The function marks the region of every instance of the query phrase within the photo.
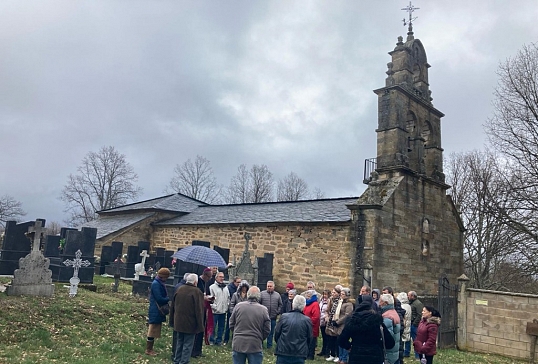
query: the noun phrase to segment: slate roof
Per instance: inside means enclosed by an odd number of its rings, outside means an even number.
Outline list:
[[[97,228],[97,239],[99,239],[110,234],[135,224],[145,219],[154,215],[154,212],[141,212],[137,213],[118,215],[110,215],[112,216],[102,215],[96,219],[86,223],[81,226],[86,227]]]
[[[98,212],[101,216],[108,214],[131,211],[142,210],[155,210],[179,212],[187,213],[191,212],[202,205],[207,205],[206,203],[191,198],[178,193],[153,199],[131,204],[125,205],[107,210],[103,210]]]
[[[188,214],[157,223],[154,225],[193,225],[216,224],[253,223],[304,222],[345,222],[350,221],[350,210],[345,206],[348,204],[353,204],[357,202],[358,197],[351,197],[349,198],[329,199],[304,201],[227,205],[208,205],[200,207]]]

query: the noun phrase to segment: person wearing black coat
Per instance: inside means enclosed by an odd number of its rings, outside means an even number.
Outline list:
[[[347,320],[343,330],[341,334],[338,338],[338,345],[347,350],[351,349],[349,356],[348,364],[379,364],[383,362],[384,358],[384,353],[381,329],[384,331],[385,348],[389,349],[394,347],[395,343],[392,336],[383,324],[382,316],[372,309],[372,298],[368,295],[359,296],[359,304],[351,316]]]
[[[277,357],[276,364],[281,364],[294,363],[292,364],[304,363],[309,353],[309,344],[312,340],[313,334],[311,319],[303,314],[304,309],[306,305],[306,301],[305,297],[299,295],[294,297],[292,304],[292,311],[283,314],[277,324],[275,330],[275,341],[277,345],[275,352]]]

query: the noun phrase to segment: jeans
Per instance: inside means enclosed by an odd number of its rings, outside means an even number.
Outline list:
[[[276,364],[303,364],[305,363],[305,359],[304,358],[288,356],[281,355],[277,355],[277,357]]]
[[[225,327],[226,318],[226,314],[224,313],[222,314],[213,314],[214,322],[214,329],[212,337],[213,340],[216,345],[220,345],[222,343],[222,339]]]
[[[242,353],[234,351],[233,352],[232,354],[233,364],[245,364],[247,359],[249,364],[262,364],[263,358],[263,352],[253,353]]]
[[[190,359],[191,354],[193,347],[195,336],[195,334],[189,334],[178,332],[174,332],[176,335],[176,348],[174,356],[174,364],[188,364]]]
[[[224,342],[227,343],[229,342],[230,338],[230,333],[229,322],[231,314],[228,312],[226,315],[226,323],[224,335]]]
[[[276,319],[271,319],[271,329],[269,334],[267,338],[267,348],[271,348],[273,344],[274,328],[275,330],[276,323]]]
[[[408,355],[410,352],[411,345],[414,341],[416,339],[418,327],[419,326],[411,325],[410,336],[411,334],[411,340],[405,344],[405,349],[404,356],[406,352]],[[415,354],[415,358],[419,359],[419,356],[416,352]],[[409,351],[408,349],[409,347]]]
[[[341,347],[339,347],[339,356],[338,356],[341,362],[347,363],[348,361],[349,352],[345,349]]]

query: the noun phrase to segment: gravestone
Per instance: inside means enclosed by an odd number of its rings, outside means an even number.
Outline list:
[[[59,236],[48,235],[45,237],[44,252],[44,256],[47,257],[59,257],[60,255],[60,241],[61,237]]]
[[[135,272],[135,266],[140,258],[140,254],[138,246],[127,246],[127,255],[126,259],[125,264],[121,273],[121,278],[133,279]]]
[[[112,246],[103,246],[101,252],[100,262],[98,268],[98,273],[96,269],[96,273],[100,275],[105,274],[105,272],[106,266],[110,264],[113,260],[113,256],[112,252],[113,252]]]
[[[6,294],[16,296],[24,295],[35,296],[52,296],[54,292],[54,284],[52,284],[52,273],[49,267],[50,262],[48,258],[45,258],[40,249],[41,239],[45,229],[42,225],[45,222],[37,219],[32,226],[28,226],[28,232],[33,234],[32,251],[24,257],[19,259],[19,267],[13,273],[14,277],[10,285],[7,286]]]
[[[166,251],[165,248],[161,248],[159,247],[155,249],[155,256],[156,256],[155,261],[155,265],[158,263],[160,263],[159,269],[161,267],[165,267],[166,265],[166,260],[171,260],[171,258],[165,256]]]
[[[229,262],[230,250],[225,248],[221,248],[215,245],[214,248],[214,250],[218,252],[221,255],[225,262]],[[229,269],[223,269],[228,267],[218,267],[222,269],[224,274],[225,280],[228,280],[230,275],[229,274]]]
[[[36,219],[38,220],[22,223],[18,223],[14,221],[10,221],[6,222],[4,237],[2,244],[2,248],[0,251],[0,275],[13,275],[14,271],[19,268],[19,259],[28,255],[32,249],[32,241],[26,234],[31,234],[28,229],[36,224],[37,221],[40,221],[42,227],[45,226],[45,219]]]
[[[123,253],[123,242],[119,242],[115,241],[111,243],[112,251],[112,257],[114,258],[113,260],[117,258],[119,254],[121,256]]]
[[[73,267],[74,271],[73,275],[69,281],[70,284],[69,297],[73,297],[77,294],[78,286],[80,282],[78,275],[80,268],[87,267],[92,264],[87,260],[81,259],[82,253],[79,249],[75,254],[75,259],[71,260],[69,259],[64,261],[63,264],[68,267]]]
[[[114,283],[112,287],[112,291],[114,292],[118,292],[121,274],[121,266],[123,263],[121,259],[121,254],[119,254],[116,259],[114,263],[112,265],[114,268],[114,275],[113,273],[114,279]]]
[[[62,263],[67,260],[73,260],[77,259],[76,254],[80,249],[81,255],[80,259],[89,261],[91,264],[79,268],[78,277],[81,283],[93,283],[93,278],[95,269],[94,264],[95,258],[94,254],[97,229],[93,228],[84,227],[80,230],[66,229],[65,246],[59,257],[50,257],[51,262],[50,267],[51,268],[53,281],[62,282],[69,282],[73,275],[72,268],[66,266]]]
[[[251,239],[251,235],[245,231],[244,235],[245,243],[245,247],[241,257],[236,265],[234,256],[234,266],[229,269],[230,277],[239,276],[243,279],[248,281],[250,285],[255,285],[262,287],[266,285],[267,281],[273,280],[273,260],[274,256],[273,254],[265,253],[263,258],[255,257],[252,263],[249,247],[249,243]]]

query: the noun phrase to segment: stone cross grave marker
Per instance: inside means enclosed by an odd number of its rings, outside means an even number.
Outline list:
[[[118,254],[117,258],[115,261],[116,269],[115,267],[114,279],[114,283],[112,287],[112,291],[114,292],[118,292],[118,288],[119,286],[121,273],[120,272],[120,265],[122,262],[122,255],[120,254]]]
[[[46,228],[42,226],[42,221],[38,220],[36,220],[35,225],[31,227],[29,227],[28,232],[29,233],[34,233],[32,249],[32,251],[40,251],[41,236],[46,230]]]
[[[145,262],[147,257],[149,257],[149,255],[147,252],[147,250],[143,250],[140,254],[140,255],[142,258],[142,259],[141,263],[137,263],[135,266],[135,280],[138,280],[140,275],[144,274]]]
[[[69,279],[70,285],[69,297],[74,297],[77,293],[78,289],[78,285],[80,281],[78,274],[80,268],[89,266],[91,263],[87,260],[81,260],[82,253],[80,249],[75,252],[75,259],[71,260],[69,258],[62,263],[66,266],[71,266],[74,268],[74,272],[73,277]]]

